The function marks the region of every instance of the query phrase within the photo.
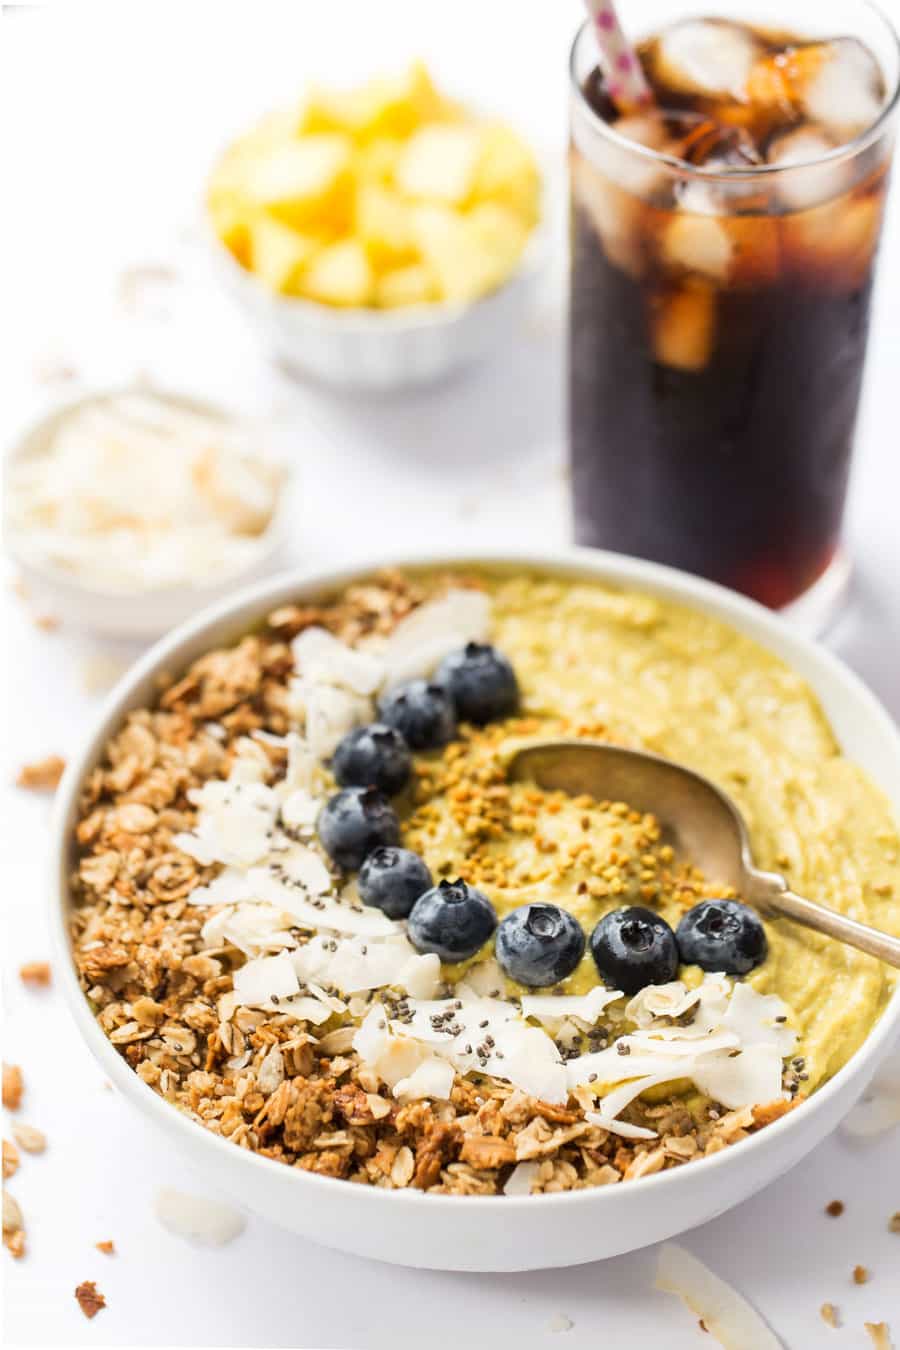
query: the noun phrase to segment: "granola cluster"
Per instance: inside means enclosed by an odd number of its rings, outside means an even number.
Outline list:
[[[315,1037],[287,1014],[233,1005],[232,976],[244,957],[228,943],[210,950],[200,940],[205,912],[187,903],[192,889],[211,880],[217,869],[203,866],[178,848],[173,839],[196,821],[188,791],[227,773],[239,738],[260,732],[281,736],[290,728],[285,690],[293,667],[289,641],[309,625],[323,626],[350,644],[369,633],[388,633],[423,597],[417,582],[389,573],[371,583],[350,587],[331,605],[281,607],[257,632],[198,659],[182,677],[163,680],[156,706],[132,712],[83,787],[73,882],[72,944],[81,982],[103,1031],[143,1082],[193,1119],[241,1147],[307,1171],[390,1188],[412,1187],[448,1195],[501,1193],[517,1164],[528,1163],[528,1191],[551,1192],[614,1183],[676,1167],[741,1140],[791,1107],[785,1102],[727,1112],[712,1104],[690,1111],[680,1099],[631,1106],[630,1120],[655,1130],[653,1141],[629,1141],[585,1120],[590,1094],[573,1094],[565,1106],[550,1105],[488,1079],[457,1077],[449,1101],[397,1103],[350,1047],[355,1028],[345,1025]],[[460,780],[453,784],[460,820],[472,820],[473,867],[503,884],[502,866],[490,845],[515,812],[517,829],[532,829],[534,803],[510,801],[499,783],[484,782],[473,798]],[[651,895],[672,859],[648,836],[634,883]],[[430,795],[462,766],[450,755],[438,773],[420,781],[413,829],[427,831]],[[284,748],[261,739],[274,770],[283,768]],[[616,866],[596,883],[617,893],[623,882]],[[539,838],[535,845],[550,866],[559,864]],[[690,877],[678,880],[690,894]]]

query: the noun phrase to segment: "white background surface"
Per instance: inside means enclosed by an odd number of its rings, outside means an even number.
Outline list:
[[[565,52],[580,9],[575,0],[402,0],[141,5],[122,2],[108,9],[67,2],[41,13],[5,6],[0,29],[0,165],[3,187],[0,233],[0,431],[7,442],[20,417],[80,386],[47,378],[62,363],[91,386],[141,373],[276,419],[299,473],[293,560],[312,567],[390,548],[558,543],[567,537],[563,452],[560,311],[551,301],[515,349],[467,380],[401,400],[341,399],[277,376],[213,285],[192,228],[204,169],[222,138],[264,107],[294,93],[307,74],[347,80],[422,53],[448,85],[506,113],[552,153],[565,143]],[[11,1187],[25,1211],[30,1255],[16,1266],[1,1252],[8,1344],[352,1347],[357,1350],[456,1345],[699,1347],[711,1344],[678,1302],[652,1291],[652,1251],[580,1269],[515,1276],[477,1276],[401,1271],[319,1249],[251,1217],[241,1238],[220,1251],[195,1249],[162,1229],[153,1216],[153,1193],[161,1183],[191,1190],[189,1170],[107,1089],[53,993],[29,993],[15,978],[19,963],[46,956],[41,867],[48,804],[5,786],[3,857],[4,1058],[22,1064],[28,1088],[20,1118],[43,1127],[51,1142],[46,1156],[25,1159]],[[753,1299],[792,1350],[867,1345],[862,1320],[889,1320],[900,1344],[900,1239],[887,1233],[888,1214],[900,1208],[900,1130],[862,1147],[836,1135],[790,1175],[737,1212],[687,1236],[686,1244]],[[848,533],[858,567],[854,605],[831,640],[900,717],[900,550],[896,383],[900,367],[900,200],[895,199],[885,250],[865,416]],[[20,763],[76,747],[97,702],[85,686],[98,649],[71,632],[42,633],[8,586],[1,599],[8,684],[4,785]],[[174,264],[178,282],[142,286],[137,306],[127,306],[127,268]],[[88,1324],[71,1293],[84,1278],[96,1279],[110,1306]],[[841,1307],[846,1328],[837,1334],[819,1320],[826,1298]],[[872,1267],[872,1283],[855,1289],[849,1273],[856,1262]],[[848,1205],[843,1219],[826,1219],[823,1206],[835,1197]],[[107,1259],[92,1244],[109,1236],[119,1253]],[[552,1330],[561,1313],[575,1324],[566,1332]]]

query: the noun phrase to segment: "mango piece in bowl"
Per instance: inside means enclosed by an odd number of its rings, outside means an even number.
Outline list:
[[[337,308],[391,308],[475,300],[502,285],[517,268],[540,215],[541,180],[535,158],[527,144],[506,124],[480,119],[440,93],[423,65],[415,64],[401,76],[378,79],[350,91],[312,90],[301,106],[270,114],[231,145],[214,169],[207,187],[207,211],[213,230],[238,263],[275,294],[295,296]]]

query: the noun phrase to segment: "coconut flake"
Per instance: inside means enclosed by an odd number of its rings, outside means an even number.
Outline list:
[[[338,687],[295,678],[288,687],[288,708],[290,715],[304,724],[306,743],[317,760],[329,759],[343,737],[356,726],[372,721],[373,707],[370,699]]]
[[[195,887],[187,897],[188,903],[199,906],[232,905],[251,898],[251,892],[245,873],[235,868],[226,868],[204,886]]]
[[[590,1112],[585,1112],[585,1118],[589,1123],[603,1128],[609,1132],[627,1139],[644,1140],[650,1140],[658,1138],[658,1133],[651,1129],[616,1119],[600,1112]]]
[[[625,997],[621,991],[610,991],[601,986],[597,986],[583,996],[539,996],[525,995],[521,1000],[522,1012],[527,1017],[534,1017],[553,1026],[565,1020],[571,1019],[580,1025],[588,1028],[595,1025],[604,1009],[611,1003]]]
[[[271,834],[279,806],[276,793],[264,783],[231,778],[227,780],[209,780],[201,788],[188,792],[189,800],[200,808],[194,830],[175,835],[173,841],[176,846],[203,865],[218,863],[245,868],[265,857],[269,851]],[[250,764],[246,759],[235,763]]]
[[[294,966],[286,952],[274,956],[254,958],[234,972],[233,981],[234,989],[241,1003],[247,1006],[269,1003],[273,998],[288,998],[299,993],[300,986]]]
[[[532,1161],[524,1161],[517,1164],[506,1181],[503,1188],[504,1194],[508,1196],[525,1196],[530,1195],[532,1187],[539,1171],[539,1163]]]
[[[333,889],[334,881],[322,857],[312,849],[302,844],[295,844],[278,855],[277,862],[270,864],[270,870],[289,883],[295,887],[300,886],[309,896],[320,897]]]
[[[626,1018],[640,1028],[648,1027],[658,1018],[680,1018],[700,1002],[700,989],[690,990],[680,981],[674,981],[663,985],[648,985],[632,998],[626,1006],[625,1012]]]
[[[296,945],[295,940],[286,927],[286,916],[280,908],[256,903],[249,903],[223,909],[209,918],[203,926],[201,935],[207,949],[220,947],[229,942],[250,957]]]
[[[301,632],[291,643],[296,671],[305,679],[317,684],[333,685],[362,696],[372,696],[383,682],[385,671],[382,662],[370,653],[352,648],[321,627],[310,627]]]
[[[727,1009],[722,1019],[722,1025],[735,1031],[744,1047],[760,1044],[774,1044],[782,1057],[789,1055],[796,1046],[798,1034],[783,1021],[789,1016],[789,1008],[778,995],[760,995],[750,985],[738,983],[734,985]]]
[[[399,929],[379,909],[358,907],[332,896],[308,896],[303,888],[274,875],[268,867],[251,868],[248,878],[253,893],[292,918],[294,922],[314,932],[324,929],[343,934],[375,937],[391,935]]]
[[[733,1056],[715,1056],[697,1061],[690,1075],[700,1091],[731,1109],[771,1102],[783,1097],[782,1082],[783,1063],[779,1051],[774,1045],[756,1044]]]
[[[460,984],[457,992],[464,996],[468,993],[478,997],[486,997],[495,996],[505,988],[505,977],[498,964],[492,957],[474,964],[466,973],[465,981]]]
[[[470,589],[451,589],[443,597],[422,604],[399,622],[379,653],[386,669],[385,684],[390,686],[412,678],[430,676],[445,656],[471,642],[484,642],[489,637],[491,622],[491,601],[485,593]]]
[[[453,1066],[434,1055],[420,1063],[410,1076],[397,1082],[393,1089],[393,1095],[402,1103],[425,1098],[443,1100],[449,1099],[454,1079]]]
[[[280,815],[282,821],[287,828],[293,830],[313,830],[323,803],[304,788],[298,788],[285,798],[281,805]]]
[[[752,1306],[733,1288],[684,1248],[672,1243],[665,1243],[660,1250],[654,1287],[664,1292],[677,1295],[726,1350],[784,1350],[784,1346]]]

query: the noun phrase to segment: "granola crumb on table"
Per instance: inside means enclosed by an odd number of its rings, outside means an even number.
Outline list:
[[[627,1114],[633,1124],[653,1127],[653,1141],[626,1139],[588,1122],[576,1094],[562,1107],[543,1102],[496,1080],[457,1076],[449,1100],[397,1102],[352,1051],[344,1027],[315,1040],[289,1015],[239,1005],[219,1014],[242,956],[228,944],[205,951],[201,937],[205,911],[188,903],[189,893],[217,874],[179,850],[173,839],[195,823],[188,792],[227,773],[239,739],[257,731],[281,737],[291,728],[285,690],[292,667],[291,640],[309,626],[322,626],[349,644],[371,633],[386,634],[423,599],[418,582],[390,572],[375,581],[350,587],[331,605],[283,605],[256,631],[229,648],[212,651],[162,682],[157,706],[131,712],[83,786],[73,881],[73,943],[81,984],[104,1033],[144,1083],[194,1120],[240,1147],[310,1173],[391,1189],[415,1188],[441,1194],[499,1194],[518,1163],[534,1163],[531,1192],[551,1193],[610,1184],[672,1169],[746,1138],[797,1104],[786,1101],[751,1109],[690,1112],[681,1100],[633,1103]],[[472,841],[471,876],[504,885],[502,860],[491,846],[517,804],[484,772],[474,793],[457,792],[453,807]],[[418,778],[409,837],[428,829],[430,801],[436,792],[461,781],[461,757],[475,767],[493,735],[487,728],[448,748],[438,765]],[[649,899],[672,860],[647,826],[645,876]],[[688,906],[696,895],[691,876],[672,873]],[[284,764],[284,749],[263,739],[258,740],[276,768]],[[596,883],[617,893],[622,873],[614,871]],[[528,830],[534,807],[525,804],[522,829]]]
[[[4,1180],[11,1178],[15,1173],[19,1165],[19,1155],[14,1143],[4,1138],[2,1141],[2,1176]]]
[[[75,1290],[75,1297],[86,1318],[91,1319],[106,1306],[106,1300],[103,1294],[98,1290],[94,1281],[87,1280],[79,1284]]]
[[[2,1066],[2,1105],[12,1111],[17,1110],[20,1105],[24,1089],[24,1083],[20,1067],[16,1065],[9,1065],[4,1062]]]
[[[66,766],[65,759],[55,754],[38,761],[26,764],[20,769],[15,784],[25,790],[49,792],[55,791],[61,779]]]
[[[45,988],[51,984],[52,974],[50,964],[45,961],[34,961],[23,964],[19,971],[20,980],[27,986],[35,988]]]

